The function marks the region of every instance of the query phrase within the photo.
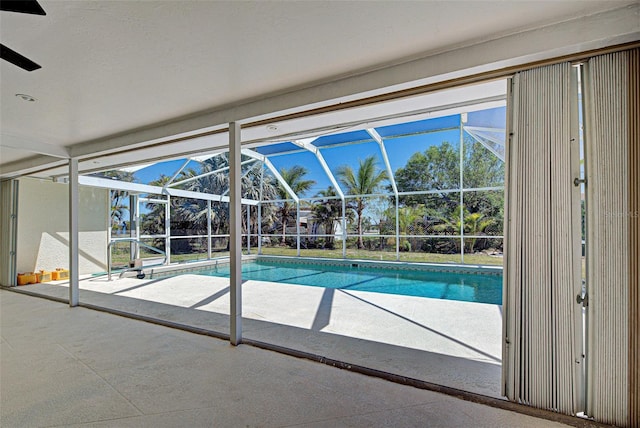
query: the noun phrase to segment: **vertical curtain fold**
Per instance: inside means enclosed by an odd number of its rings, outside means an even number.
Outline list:
[[[573,253],[575,227],[572,212],[573,178],[571,174],[571,105],[570,84],[572,69],[568,62],[521,72],[514,76],[509,108],[510,136],[507,167],[507,210],[505,275],[505,340],[503,364],[504,392],[509,399],[529,405],[575,415],[574,397],[575,355],[574,349],[575,329],[572,315],[575,308],[574,290],[576,283]]]
[[[629,238],[630,242],[629,259],[630,274],[629,283],[630,298],[629,303],[630,324],[629,329],[629,367],[630,373],[629,398],[630,402],[629,411],[630,426],[640,426],[640,49],[636,49],[629,52],[629,66],[628,70],[629,86],[629,155],[628,159],[629,175],[629,206],[631,215],[629,221]]]
[[[587,64],[588,77],[586,90],[590,98],[589,109],[589,134],[588,145],[594,166],[590,196],[594,201],[588,214],[594,218],[594,227],[589,236],[594,240],[587,266],[593,272],[589,287],[595,300],[589,322],[590,342],[589,359],[590,379],[587,392],[588,413],[599,420],[620,425],[636,426],[640,424],[640,319],[639,261],[640,257],[639,236],[640,197],[638,187],[640,180],[640,86],[638,76],[640,72],[640,49],[593,57]]]
[[[630,343],[629,339],[630,279],[630,268],[639,262],[630,260],[630,222],[631,218],[630,189],[638,185],[631,182],[629,131],[629,50],[590,58],[585,65],[585,127],[586,131],[587,187],[588,250],[587,261],[589,304],[587,323],[588,338],[587,357],[587,414],[602,422],[629,427],[629,357]]]

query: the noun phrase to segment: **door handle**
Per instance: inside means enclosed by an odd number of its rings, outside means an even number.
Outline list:
[[[585,293],[584,297],[583,298],[581,294],[578,294],[576,297],[576,302],[583,305],[583,307],[588,307],[588,302],[589,302],[588,298],[588,294]]]

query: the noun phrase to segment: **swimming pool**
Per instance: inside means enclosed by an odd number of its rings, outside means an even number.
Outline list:
[[[364,291],[452,300],[502,305],[502,275],[498,274],[487,275],[470,273],[446,272],[422,270],[423,271],[375,268],[358,265],[354,267],[348,265],[316,264],[257,260],[242,263],[242,279],[250,280],[274,282],[347,290]],[[230,269],[227,263],[201,271],[197,274],[221,277],[229,277]]]

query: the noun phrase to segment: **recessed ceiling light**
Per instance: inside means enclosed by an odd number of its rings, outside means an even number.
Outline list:
[[[33,102],[37,101],[35,100],[37,99],[27,94],[15,94],[15,96],[23,100],[24,101]]]
[[[271,132],[275,132],[278,131],[278,127],[276,125],[270,124],[272,125],[267,125],[266,129]]]

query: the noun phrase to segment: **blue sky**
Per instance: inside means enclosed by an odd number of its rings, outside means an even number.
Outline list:
[[[394,172],[405,165],[410,156],[417,152],[425,151],[430,145],[438,145],[445,141],[457,145],[460,137],[459,129],[432,132],[425,134],[390,139],[392,135],[427,129],[434,130],[458,126],[460,118],[459,114],[427,120],[376,128],[384,140],[391,167]],[[356,171],[360,160],[374,154],[378,160],[378,165],[381,169],[385,168],[377,142],[366,142],[346,146],[323,148],[321,152],[329,167],[334,173],[340,165],[349,165]],[[310,151],[286,155],[270,156],[271,161],[277,169],[294,165],[303,165],[309,172],[307,178],[317,182],[305,196],[312,196],[331,185],[315,156]],[[504,107],[468,113],[467,125],[500,128],[504,128],[506,119]],[[135,172],[136,182],[147,183],[159,178],[161,174],[172,176],[184,163],[183,158],[156,164]],[[313,142],[320,146],[354,138],[358,139],[363,137],[363,131],[353,132],[322,137]],[[197,168],[198,163],[192,161],[189,167]]]
[[[405,165],[407,161],[414,153],[425,150],[432,145],[440,145],[444,140],[455,144],[459,139],[459,131],[455,130],[410,137],[405,137],[385,140],[385,145],[391,167],[394,172]],[[347,165],[352,167],[355,172],[358,168],[359,162],[372,155],[376,157],[380,170],[385,168],[384,162],[378,144],[374,142],[366,142],[353,145],[322,149],[321,152],[327,164],[334,175],[340,166]],[[306,196],[311,196],[326,188],[331,184],[315,156],[310,153],[301,153],[288,155],[274,156],[270,158],[276,168],[289,167],[295,164],[303,165],[309,171],[308,178],[316,181],[316,183]]]

